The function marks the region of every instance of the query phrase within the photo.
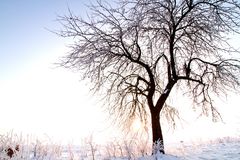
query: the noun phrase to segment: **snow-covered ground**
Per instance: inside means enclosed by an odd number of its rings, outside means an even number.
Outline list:
[[[240,141],[234,141],[230,142],[223,142],[211,143],[194,146],[190,145],[183,145],[183,148],[179,148],[179,154],[177,155],[172,155],[168,154],[164,155],[157,153],[159,154],[149,156],[145,156],[137,158],[131,158],[127,157],[123,158],[116,158],[96,157],[95,158],[100,160],[128,160],[132,159],[137,160],[240,160]],[[86,160],[90,160],[93,158],[91,157],[85,157]]]
[[[105,146],[96,145],[93,141],[89,141],[81,146],[72,146],[74,145],[65,146],[54,144],[51,142],[47,142],[39,141],[31,142],[15,136],[11,135],[3,136],[5,135],[0,135],[0,160],[67,160],[240,160],[240,138],[228,138],[222,139],[201,143],[191,143],[181,142],[177,144],[173,144],[166,146],[166,156],[159,153],[155,155],[148,155],[144,153],[149,152],[149,148],[146,146],[136,145],[136,143],[132,143],[133,141],[130,143],[125,142],[121,144],[117,142],[110,143]],[[7,152],[10,147],[14,150],[14,154],[12,158],[7,157]],[[16,146],[19,146],[19,150],[15,150]]]
[[[235,141],[237,142],[226,142],[210,144],[197,146],[184,146],[187,148],[183,148],[185,151],[184,155],[179,156],[165,155],[157,154],[157,155],[142,157],[141,157],[136,160],[240,160],[240,141]],[[127,158],[123,159],[118,159],[120,158],[112,160],[128,160]]]
[[[186,146],[185,150],[186,150],[185,156],[184,156],[179,159],[188,160],[240,160],[240,141],[235,141],[233,142],[222,142],[210,144],[201,145],[197,147],[190,146]]]

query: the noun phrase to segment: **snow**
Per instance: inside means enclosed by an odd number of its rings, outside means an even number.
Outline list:
[[[228,160],[239,160],[240,158],[240,142],[238,141],[235,142],[226,142],[214,144],[211,144],[200,146],[196,150],[192,151],[189,152],[188,155],[184,156],[182,159],[184,158],[184,160],[200,160],[204,159],[209,160],[219,159]],[[189,150],[191,149],[189,145]]]
[[[137,160],[178,160],[180,159],[175,156],[169,155],[164,155],[162,154],[158,153],[155,155],[145,157],[141,157]]]
[[[157,155],[142,157],[141,157],[136,160],[219,160],[217,159],[226,160],[239,160],[240,158],[240,142],[238,141],[234,141],[236,142],[225,142],[212,144],[208,144],[197,146],[185,146],[185,155],[179,156],[167,155],[169,154],[163,155],[158,153]],[[127,159],[111,159],[114,160],[129,160]]]
[[[20,145],[20,150],[15,152],[14,156],[10,160],[70,160],[68,159],[77,160],[93,160],[91,159],[100,160],[219,160],[217,159],[226,160],[240,160],[240,138],[231,140],[220,140],[216,141],[193,144],[190,143],[188,144],[181,142],[181,145],[177,146],[172,145],[166,149],[166,154],[164,155],[158,152],[156,155],[149,155],[140,156],[134,153],[134,148],[135,150],[140,147],[135,145],[134,144],[133,148],[126,148],[126,146],[117,146],[122,148],[122,156],[118,156],[116,152],[109,154],[112,148],[107,148],[103,146],[99,146],[91,142],[91,145],[87,144],[83,146],[64,146],[37,141],[36,143],[31,143]],[[10,147],[14,149],[16,145],[24,141],[19,141],[11,137],[5,137],[1,135],[0,138],[0,160],[6,160],[10,158],[7,155],[7,149]],[[92,145],[93,148],[90,147]],[[126,149],[124,152],[124,148]]]
[[[163,93],[163,94],[167,94],[169,91],[169,89],[165,89]]]

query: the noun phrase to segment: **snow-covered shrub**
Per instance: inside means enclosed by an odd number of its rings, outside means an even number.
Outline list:
[[[50,142],[41,142],[38,140],[34,141],[29,138],[30,137],[25,138],[24,139],[22,135],[14,134],[13,132],[9,132],[9,133],[2,135],[0,135],[0,160],[10,160],[8,159],[15,160],[60,160],[61,158],[62,151],[61,150],[61,146],[59,145],[54,144],[49,141]]]

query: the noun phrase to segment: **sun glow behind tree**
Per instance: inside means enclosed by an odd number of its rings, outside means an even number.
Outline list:
[[[160,122],[164,116],[170,121],[174,121],[174,117],[179,115],[177,109],[169,105],[167,97],[171,97],[173,91],[178,91],[188,96],[194,104],[193,109],[200,111],[201,115],[210,116],[213,121],[221,120],[221,115],[215,105],[214,98],[225,95],[228,91],[238,89],[240,85],[240,61],[236,55],[240,53],[239,51],[229,44],[227,35],[233,33],[239,33],[240,22],[238,18],[240,15],[240,4],[235,1],[218,1],[212,0],[208,1],[202,0],[198,1],[192,0],[171,1],[163,0],[142,0],[138,1],[131,0],[127,1],[119,1],[117,6],[112,7],[108,2],[97,1],[97,4],[89,7],[92,12],[87,20],[81,17],[75,16],[70,10],[69,15],[60,17],[59,20],[64,29],[57,33],[61,36],[67,38],[71,37],[75,39],[70,51],[61,64],[62,66],[79,70],[82,75],[83,79],[90,79],[94,87],[94,91],[98,91],[103,92],[110,112],[122,122],[127,122],[132,120],[135,116],[140,118],[146,124],[149,117],[152,134],[153,143],[159,143],[163,146],[158,149],[161,153],[164,153],[164,147],[162,129]],[[157,152],[154,148],[153,152]]]

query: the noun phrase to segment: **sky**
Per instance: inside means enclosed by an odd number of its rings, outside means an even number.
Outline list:
[[[12,131],[17,133],[22,132],[35,135],[47,135],[61,140],[65,138],[71,141],[71,137],[80,138],[104,130],[106,126],[101,124],[105,118],[100,107],[96,107],[97,102],[93,99],[85,82],[80,82],[80,75],[69,70],[58,67],[55,63],[59,62],[59,58],[67,51],[67,40],[61,38],[50,31],[59,30],[61,25],[56,21],[57,16],[66,14],[69,8],[76,10],[78,14],[85,14],[84,10],[86,1],[82,0],[50,0],[52,1],[44,0],[39,1],[27,0],[2,0],[0,6],[0,17],[1,21],[0,38],[0,126],[0,132]]]
[[[41,0],[37,1],[29,0],[1,0],[0,5],[0,18],[1,22],[0,37],[0,134],[11,131],[19,133],[25,133],[39,136],[46,135],[54,139],[65,142],[78,141],[84,137],[94,133],[99,140],[103,140],[102,136],[112,134],[110,124],[105,120],[109,117],[100,106],[98,100],[89,91],[89,86],[87,81],[80,81],[80,75],[64,68],[57,67],[55,63],[59,62],[59,58],[65,54],[68,50],[67,45],[72,41],[59,37],[48,30],[58,30],[62,27],[56,20],[58,15],[63,15],[68,13],[68,8],[72,9],[77,15],[86,16],[86,8],[84,4],[89,4],[88,0]],[[213,124],[202,120],[198,120],[191,123],[192,117],[188,112],[189,107],[184,111],[187,118],[190,122],[184,123],[185,127],[180,127],[175,133],[169,132],[167,134],[173,134],[178,140],[191,138],[204,136],[206,137],[224,134],[228,135],[233,134],[240,135],[240,125],[239,109],[236,107],[238,102],[238,96],[234,95],[229,97],[229,101],[224,104],[221,102],[218,103],[224,106],[222,110],[225,114],[225,124]],[[207,126],[212,134],[200,131]],[[181,100],[179,103],[186,103]],[[171,139],[169,136],[165,136]]]

